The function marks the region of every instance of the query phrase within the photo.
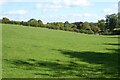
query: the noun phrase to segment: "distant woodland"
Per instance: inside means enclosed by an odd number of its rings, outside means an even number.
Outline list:
[[[0,23],[7,24],[13,24],[26,26],[46,28],[50,29],[61,30],[75,32],[88,34],[92,34],[107,35],[119,35],[120,33],[120,13],[117,14],[113,14],[107,15],[105,16],[105,20],[103,19],[97,21],[99,22],[84,22],[80,21],[80,22],[69,23],[68,21],[62,22],[54,22],[45,24],[41,21],[43,20],[37,20],[33,18],[27,21],[15,21],[8,19],[10,18],[4,17],[0,20]]]

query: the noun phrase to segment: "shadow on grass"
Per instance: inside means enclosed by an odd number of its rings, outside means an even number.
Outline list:
[[[106,38],[115,38],[120,39],[120,35],[116,36],[108,37]]]
[[[87,52],[89,51],[85,52],[80,52],[68,50],[57,50],[59,51],[63,54],[69,56],[69,58],[76,58],[80,60],[81,61],[86,62],[92,64],[98,64],[102,65],[101,68],[101,72],[104,72],[101,74],[106,75],[119,75],[119,70],[120,68],[118,64],[119,62],[119,55],[120,49],[108,49],[106,50],[110,50],[114,53],[108,53],[94,52]],[[108,44],[111,45],[117,45],[117,46],[120,44]]]
[[[104,45],[111,45],[116,46],[120,46],[120,44],[114,43],[104,43]]]
[[[64,61],[59,61],[61,60],[57,61],[58,60],[54,61],[41,61],[33,60],[32,58],[32,62],[29,60],[4,60],[14,65],[15,66],[11,68],[16,68],[26,70],[34,70],[35,73],[33,73],[34,75],[41,76],[57,77],[67,77],[65,76],[69,77],[67,76],[71,77],[69,76],[84,78],[105,78],[105,74],[104,76],[101,71],[102,71],[101,66],[91,66],[84,64],[79,64],[74,61],[69,61],[62,64],[59,63]]]
[[[60,60],[52,61],[39,61],[34,59],[22,60],[15,60],[17,59],[11,60],[5,59],[3,60],[14,65],[15,66],[11,68],[16,68],[26,70],[33,70],[37,72],[32,74],[36,75],[40,76],[38,75],[53,77],[58,77],[73,76],[81,77],[83,78],[96,76],[97,77],[98,75],[103,77],[105,76],[99,75],[100,73],[95,74],[97,73],[95,72],[100,72],[97,70],[101,69],[99,67],[95,68],[96,67],[89,67],[86,65],[79,64],[74,61],[70,61],[64,62]],[[45,72],[40,72],[43,71]],[[49,73],[46,73],[47,72]]]
[[[93,52],[79,52],[67,50],[57,50],[59,51],[63,54],[67,55],[71,58],[76,58],[81,60],[82,61],[90,63],[99,64],[100,64],[111,67],[117,66],[116,61],[118,61],[117,56],[118,58],[118,54],[116,53],[112,53],[114,54],[107,53]]]
[[[11,59],[5,59],[3,60],[9,63],[15,65],[11,68],[16,68],[26,70],[34,70],[33,75],[41,76],[58,77],[66,77],[70,76],[84,78],[107,78],[105,77],[114,78],[118,78],[118,54],[120,50],[118,49],[108,49],[106,50],[111,50],[115,53],[109,53],[93,52],[88,52],[90,51],[85,52],[66,50],[62,50],[56,50],[58,51],[62,54],[67,55],[67,56],[70,60],[71,61],[57,60],[52,61],[48,60],[43,60],[29,59],[25,60]],[[115,45],[113,44],[108,44],[111,45]]]

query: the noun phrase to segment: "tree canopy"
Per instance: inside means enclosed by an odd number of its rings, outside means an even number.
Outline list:
[[[61,30],[68,31],[77,32],[89,34],[94,34],[98,33],[103,34],[109,34],[110,31],[110,34],[114,34],[112,33],[117,34],[115,33],[119,34],[119,31],[118,31],[120,27],[120,12],[117,14],[106,15],[105,20],[103,19],[97,21],[99,22],[93,22],[95,23],[91,22],[80,22],[82,21],[78,22],[70,23],[68,21],[62,22],[54,22],[45,24],[41,21],[43,20],[38,19],[40,20],[37,20],[33,18],[27,21],[17,21],[9,20],[8,18],[4,17],[0,20],[0,23],[10,24],[14,24],[27,26],[38,27],[53,29],[57,30]],[[117,32],[116,30],[115,32],[116,28],[118,28]]]

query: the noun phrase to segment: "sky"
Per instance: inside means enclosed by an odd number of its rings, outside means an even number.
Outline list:
[[[73,22],[81,22],[79,21],[86,22],[84,21],[92,22],[96,22],[101,19],[105,19],[105,15],[110,14],[117,13],[118,11],[118,4],[119,0],[0,0],[0,19],[3,19],[1,18],[6,17],[10,19],[11,20],[23,21],[27,21],[32,18],[39,19],[43,21],[44,23],[51,22],[63,22],[68,21],[72,23]]]

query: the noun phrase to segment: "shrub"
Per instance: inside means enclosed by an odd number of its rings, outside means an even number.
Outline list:
[[[10,20],[8,18],[4,17],[3,16],[2,23],[8,24]]]
[[[80,29],[79,32],[82,33],[89,34],[93,34],[95,33],[91,30]]]
[[[79,29],[75,28],[73,28],[74,33],[75,32],[79,32]]]

